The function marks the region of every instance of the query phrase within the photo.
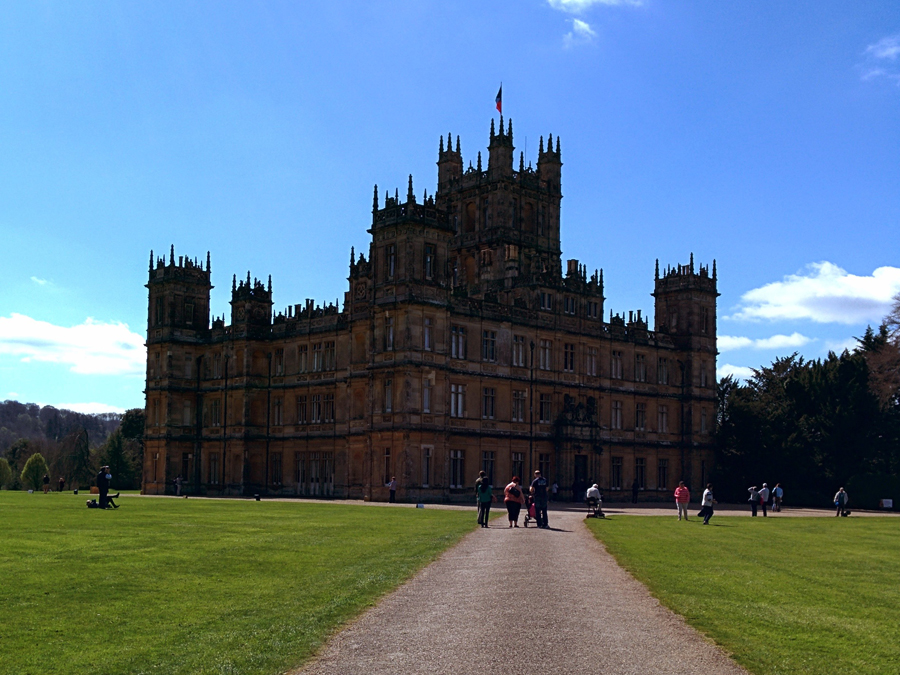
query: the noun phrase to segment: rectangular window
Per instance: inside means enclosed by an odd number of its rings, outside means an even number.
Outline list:
[[[304,454],[299,452],[294,453],[295,462],[294,466],[295,470],[295,474],[294,478],[295,482],[298,486],[306,484],[306,478]]]
[[[152,402],[152,414],[153,426],[159,426],[159,401],[155,399]]]
[[[549,293],[541,292],[540,297],[542,310],[551,311],[552,309],[552,295]]]
[[[462,450],[450,450],[450,488],[463,488],[465,478],[464,469],[464,454]]]
[[[615,490],[622,490],[622,475],[623,457],[611,457],[610,485],[610,489]]]
[[[538,457],[538,468],[543,476],[549,480],[550,480],[550,473],[551,469],[550,458],[550,453],[540,453]]]
[[[511,469],[513,476],[518,476],[524,480],[524,452],[513,452],[511,456]]]
[[[307,395],[303,395],[296,398],[296,402],[297,424],[304,425],[308,423],[307,410]]]
[[[643,490],[646,489],[646,462],[644,458],[635,458],[635,477],[638,483],[639,489]]]
[[[308,372],[308,345],[298,345],[298,370],[300,373],[304,373]]]
[[[164,318],[164,307],[162,298],[158,297],[156,300],[156,320],[155,325],[159,326],[163,324]]]
[[[524,367],[526,365],[525,356],[525,340],[524,336],[516,335],[513,336],[512,353],[512,366]]]
[[[219,453],[209,453],[209,470],[208,483],[212,485],[219,485]]]
[[[564,371],[569,372],[574,372],[575,368],[575,345],[567,342],[564,346]]]
[[[314,372],[320,372],[323,370],[324,362],[324,352],[322,343],[317,343],[313,345],[313,359],[312,368]]]
[[[587,301],[587,314],[588,318],[596,319],[599,315],[599,303],[595,301]]]
[[[485,473],[490,484],[493,484],[494,475],[495,453],[494,451],[482,451],[482,469]]]
[[[588,347],[586,355],[586,374],[590,376],[597,377],[598,348],[594,347]]]
[[[496,360],[496,331],[488,330],[483,330],[482,351],[482,361],[495,362]]]
[[[215,353],[213,359],[213,378],[218,379],[222,377],[222,367],[221,361],[222,361],[220,353]]]
[[[658,460],[657,479],[657,488],[661,490],[667,489],[668,485],[668,459],[662,458]]]
[[[184,308],[185,324],[190,327],[193,323],[194,315],[194,304],[190,302],[186,302]]]
[[[635,408],[635,429],[641,431],[645,430],[646,426],[646,403],[636,403]]]
[[[425,488],[429,487],[431,483],[432,472],[433,446],[422,446],[422,487]]]
[[[458,359],[466,359],[466,328],[462,326],[451,326],[451,358]]]
[[[572,315],[576,315],[576,302],[575,298],[568,296],[564,297],[564,310],[565,314]]]
[[[423,381],[422,400],[422,413],[430,413],[432,408],[432,385],[430,379],[426,379]]]
[[[526,391],[522,390],[513,390],[512,407],[512,422],[524,422],[525,405],[526,397]]]
[[[700,364],[700,387],[707,388],[707,369],[705,364]]]
[[[700,432],[703,434],[707,433],[707,413],[704,408],[701,412],[701,427]]]
[[[621,430],[623,425],[623,406],[622,401],[613,401],[611,408],[611,428],[615,430]]]
[[[543,339],[540,340],[539,361],[539,368],[542,370],[552,370],[552,341]]]
[[[216,427],[221,426],[221,414],[220,405],[221,403],[219,399],[212,400],[211,409],[211,417],[210,422],[211,426]]]
[[[552,412],[551,407],[552,395],[548,393],[541,393],[539,399],[539,423],[549,424],[552,420],[551,418]]]
[[[183,418],[182,420],[183,426],[189,426],[192,424],[191,415],[191,405],[190,401],[185,400],[183,403]]]
[[[435,274],[435,246],[430,244],[425,244],[424,263],[424,270],[425,278],[429,280],[433,279]]]
[[[189,380],[192,376],[192,364],[193,360],[191,354],[185,355],[184,368],[184,377]]]
[[[282,468],[282,453],[276,452],[271,454],[272,466],[272,481],[274,485],[281,485],[283,477]]]
[[[657,378],[658,384],[667,385],[669,380],[668,358],[658,358],[658,371]]]
[[[646,382],[646,359],[644,355],[640,354],[636,354],[635,359],[634,378],[636,382]]]
[[[433,318],[424,318],[423,333],[423,349],[426,351],[433,351]]]
[[[610,377],[613,379],[623,379],[622,353],[621,351],[613,350],[611,354],[611,368]]]
[[[322,420],[322,409],[321,394],[315,394],[311,396],[311,422],[314,424],[319,424]]]
[[[336,369],[336,349],[334,341],[328,341],[324,343],[324,369],[327,371],[332,371]]]
[[[392,383],[392,379],[385,379],[383,386],[383,408],[384,412],[388,413],[392,412],[392,402],[393,396]]]
[[[335,421],[335,417],[334,394],[323,394],[323,422],[328,423],[332,423]]]
[[[659,405],[658,410],[658,432],[663,433],[668,433],[668,405]]]
[[[466,386],[462,384],[451,384],[451,396],[450,417],[459,418],[465,417],[465,392]]]
[[[385,329],[384,336],[384,349],[391,352],[394,348],[394,318],[389,316],[384,318],[384,325]]]
[[[495,413],[495,407],[496,389],[492,387],[483,387],[483,406],[482,415],[483,419],[494,419]]]
[[[282,376],[284,373],[284,350],[280,348],[275,350],[274,357],[274,376]]]
[[[386,484],[390,483],[392,477],[391,464],[391,447],[385,447],[383,457],[383,483]]]
[[[396,269],[396,245],[389,245],[385,247],[385,270],[386,278],[390,280],[394,278]]]
[[[273,402],[273,414],[271,422],[275,426],[281,426],[283,417],[282,414],[282,398],[275,398]]]
[[[701,308],[701,333],[707,333],[709,329],[709,308]]]

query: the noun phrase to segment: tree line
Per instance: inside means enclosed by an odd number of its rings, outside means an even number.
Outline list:
[[[717,495],[730,501],[746,501],[748,486],[782,482],[787,502],[799,505],[826,506],[839,487],[844,486],[856,506],[877,509],[880,499],[890,498],[900,502],[900,295],[896,296],[892,311],[876,331],[870,326],[854,348],[838,355],[832,352],[823,359],[808,361],[794,353],[758,370],[743,384],[728,376],[718,382],[717,459],[715,476]]]

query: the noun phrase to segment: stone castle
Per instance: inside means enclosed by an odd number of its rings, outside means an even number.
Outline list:
[[[498,488],[518,474],[526,481],[536,468],[559,486],[560,497],[581,496],[588,485],[597,481],[608,500],[637,486],[642,499],[669,498],[679,479],[698,489],[712,466],[716,402],[716,268],[688,264],[656,270],[654,328],[639,311],[604,318],[603,271],[591,274],[575,259],[562,266],[560,242],[561,158],[559,138],[541,139],[536,168],[514,159],[513,128],[501,119],[497,130],[492,120],[486,170],[480,156],[465,169],[458,138],[440,138],[437,192],[416,200],[411,176],[405,197],[374,194],[368,255],[352,253],[343,308],[306,301],[273,314],[272,281],[232,279],[230,320],[210,317],[211,265],[175,255],[150,259],[143,493],[170,494],[179,475],[184,493],[215,495],[252,494],[387,499],[386,483],[396,476],[399,499],[420,502],[469,500],[477,473],[483,469]]]

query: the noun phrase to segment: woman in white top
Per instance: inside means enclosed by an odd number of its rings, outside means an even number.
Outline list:
[[[708,483],[705,491],[703,492],[701,514],[704,518],[703,525],[708,524],[709,520],[714,514],[714,505],[718,503],[713,496],[713,484]]]

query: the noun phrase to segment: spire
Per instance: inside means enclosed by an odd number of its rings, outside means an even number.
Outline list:
[[[511,117],[508,122],[508,130],[507,134],[510,142],[511,144],[513,140],[513,130]]]
[[[694,259],[693,252],[691,252],[690,257],[690,273],[693,274],[694,272]]]
[[[355,248],[351,245],[350,262],[351,267],[353,266],[355,258]]]
[[[459,135],[457,135],[456,142],[456,151],[457,153],[461,153],[460,146],[460,140]]]
[[[251,278],[250,276],[250,272],[248,269],[247,278],[247,286],[250,287]]]
[[[520,157],[519,172],[523,172],[524,170],[524,153],[520,151]]]
[[[490,134],[490,138],[493,142],[493,140],[495,136],[495,126],[493,118],[492,117],[491,123]]]
[[[170,264],[174,265],[175,260],[174,257],[174,245],[171,245],[170,252]]]
[[[447,150],[449,153],[452,149],[452,136],[450,132],[448,132],[447,145]]]
[[[378,210],[379,206],[378,193],[378,187],[376,183],[374,186],[373,208],[373,212]]]
[[[502,138],[504,134],[504,128],[503,117],[502,112],[500,116],[499,130],[499,134]]]
[[[556,152],[558,156],[560,153],[560,138],[561,137],[557,136],[556,143]]]
[[[539,144],[539,157],[544,151],[543,140],[543,136],[541,134]]]
[[[397,188],[395,188],[395,197],[394,197],[396,205],[397,204],[399,204],[399,189]]]
[[[439,145],[439,154],[443,154],[444,150],[443,142],[443,138],[441,135]]]
[[[482,170],[482,164],[481,153],[479,150],[477,158],[477,169],[480,173]]]
[[[236,291],[237,285],[236,278],[236,274],[233,274],[232,292],[234,293]]]
[[[150,252],[149,271],[151,272],[153,271],[154,255],[152,248]]]
[[[211,272],[211,260],[210,253],[211,252],[207,251],[206,270],[208,273]]]
[[[268,287],[267,289],[270,296],[271,296],[272,290],[272,280],[271,273],[268,277]]]
[[[548,135],[548,139],[547,152],[552,152],[553,140],[553,138],[552,133]]]
[[[413,189],[413,178],[411,173],[408,180],[408,184],[407,203],[414,203],[415,199]]]
[[[712,275],[713,280],[716,280],[717,278],[716,260],[714,258],[713,262]]]
[[[655,279],[658,280],[659,278],[659,261],[657,257],[656,261],[655,272]]]

